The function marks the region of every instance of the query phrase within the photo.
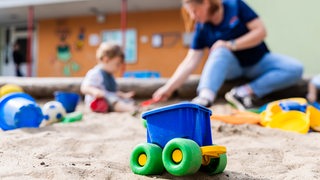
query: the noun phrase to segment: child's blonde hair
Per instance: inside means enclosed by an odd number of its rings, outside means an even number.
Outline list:
[[[116,57],[120,57],[124,62],[125,55],[124,57],[124,53],[121,47],[117,44],[113,42],[102,42],[96,52],[96,57],[100,62],[105,55],[108,59],[112,59]]]

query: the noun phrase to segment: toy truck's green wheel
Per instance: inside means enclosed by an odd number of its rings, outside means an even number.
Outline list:
[[[158,145],[146,143],[141,143],[135,147],[131,155],[130,160],[130,165],[131,169],[135,174],[146,175],[156,174],[160,174],[164,171],[164,167],[162,161],[162,149]]]
[[[227,158],[226,154],[221,154],[219,158],[212,158],[210,159],[210,163],[207,165],[202,165],[201,170],[207,172],[211,175],[218,174],[218,173],[222,173],[226,167],[227,163]]]
[[[191,140],[187,139],[180,138],[176,138],[171,140],[170,140],[165,147],[162,155],[164,166],[169,173],[176,176],[180,176],[193,174],[198,171],[201,165],[202,159],[201,150],[197,143]]]

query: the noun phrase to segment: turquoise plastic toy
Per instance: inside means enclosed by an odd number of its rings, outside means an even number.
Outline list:
[[[0,100],[0,125],[1,129],[6,130],[10,130],[18,128],[31,127],[39,127],[40,124],[43,119],[43,115],[41,109],[36,103],[34,99],[29,95],[24,93],[11,93],[2,97]]]

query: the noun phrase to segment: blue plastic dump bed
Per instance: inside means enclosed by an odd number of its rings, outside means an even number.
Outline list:
[[[167,142],[174,138],[185,138],[190,139],[195,141],[199,146],[212,145],[211,130],[210,117],[212,111],[202,106],[187,102],[182,103],[176,104],[159,108],[146,112],[142,114],[142,118],[147,121],[147,143],[159,144],[163,149]]]

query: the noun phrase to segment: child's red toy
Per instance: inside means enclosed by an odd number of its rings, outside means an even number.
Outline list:
[[[160,101],[159,99],[151,99],[141,102],[140,106],[145,107],[146,107],[155,103],[156,103]]]
[[[90,105],[90,107],[93,112],[99,112],[103,113],[108,112],[109,107],[108,104],[108,103],[105,98],[98,98],[94,100]]]

